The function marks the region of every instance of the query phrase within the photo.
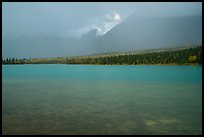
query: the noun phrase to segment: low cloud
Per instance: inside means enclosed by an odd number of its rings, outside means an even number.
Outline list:
[[[120,14],[116,12],[114,12],[110,14],[105,14],[99,17],[92,18],[85,26],[79,29],[73,30],[71,32],[73,36],[79,37],[88,32],[91,30],[96,29],[97,31],[96,35],[100,36],[105,34],[115,26],[121,22],[122,20],[122,18]]]

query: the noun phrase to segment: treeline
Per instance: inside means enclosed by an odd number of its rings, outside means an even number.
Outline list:
[[[41,58],[22,60],[13,59],[9,60],[3,60],[3,64],[88,64],[117,65],[132,65],[153,64],[181,64],[179,65],[187,64],[185,65],[192,64],[202,64],[202,46],[191,48],[160,51],[155,51],[143,53],[137,53],[117,54],[98,55],[92,56],[82,56],[78,57],[50,58]]]
[[[8,58],[6,59],[2,59],[2,64],[25,64],[25,60],[27,59],[20,59],[12,58]]]

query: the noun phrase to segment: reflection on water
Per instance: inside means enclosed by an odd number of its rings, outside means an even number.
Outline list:
[[[76,74],[76,76],[87,75],[82,78],[75,78],[66,74],[67,78],[65,76],[61,79],[56,75],[56,79],[43,75],[42,79],[33,76],[25,77],[15,73],[16,69],[7,69],[4,65],[3,70],[2,96],[3,102],[2,119],[3,123],[2,126],[3,134],[202,134],[202,88],[201,81],[194,78],[201,74],[201,70],[194,74],[191,69],[184,69],[187,78],[186,82],[171,80],[167,82],[163,81],[159,82],[157,76],[157,80],[152,79],[145,82],[145,78],[135,78],[128,73],[133,73],[132,67],[129,72],[123,69],[118,70],[118,75],[126,73],[125,78],[119,79],[123,76],[118,76],[118,79],[113,79],[108,68],[113,66],[106,66],[105,71],[103,67],[96,71],[90,66],[91,70],[82,72],[87,74]],[[155,73],[154,69],[150,69],[145,66],[143,69],[149,73]],[[78,68],[71,70],[66,66],[68,71],[75,73],[79,72]],[[10,76],[6,74],[8,70],[14,72]],[[30,71],[30,73],[43,73],[44,69],[37,72]],[[96,78],[95,74],[103,76],[103,78]],[[160,70],[160,77],[165,76],[166,72],[162,75]],[[182,73],[178,73],[179,80]],[[185,76],[184,71],[181,76]],[[130,76],[130,81],[126,78]],[[175,72],[175,69],[171,69]],[[113,72],[113,75],[117,74]],[[48,66],[52,68],[53,66]]]

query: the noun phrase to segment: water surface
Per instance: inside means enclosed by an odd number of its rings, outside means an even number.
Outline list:
[[[2,80],[2,123],[3,134],[202,134],[202,66],[115,66],[69,65],[3,65]]]

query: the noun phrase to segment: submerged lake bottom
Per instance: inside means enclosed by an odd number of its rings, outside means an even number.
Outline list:
[[[75,65],[3,65],[2,82],[2,131],[4,135],[11,134],[55,135],[102,134],[113,134],[118,135],[123,134],[132,135],[130,134],[141,135],[154,135],[159,134],[166,135],[170,134],[183,135],[202,135],[202,66],[97,66]]]

